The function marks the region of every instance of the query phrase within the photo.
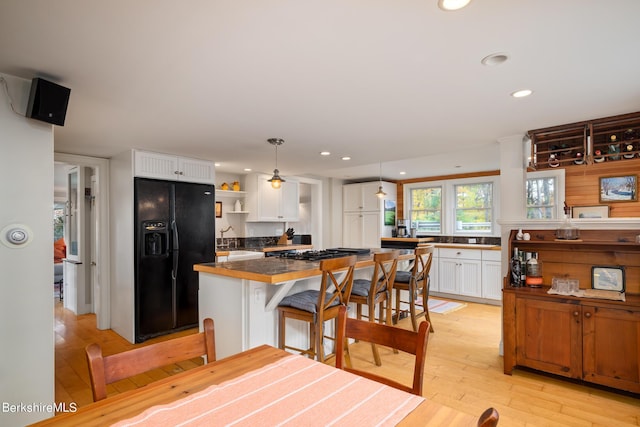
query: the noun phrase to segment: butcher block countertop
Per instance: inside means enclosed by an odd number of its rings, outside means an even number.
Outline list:
[[[382,236],[381,241],[397,242],[401,242],[422,243],[433,242],[435,238],[431,237],[390,237],[392,238],[387,237],[383,237]]]
[[[298,280],[321,275],[319,265],[321,261],[311,261],[297,260],[275,257],[267,257],[253,260],[239,260],[231,262],[195,264],[194,270],[201,273],[206,273],[240,279],[244,279],[262,282],[270,284],[275,284],[293,280]],[[371,254],[357,255],[356,268],[374,266],[373,254],[380,252],[388,252],[394,249],[376,249],[371,249]],[[408,260],[414,258],[413,250],[399,249],[401,260]]]

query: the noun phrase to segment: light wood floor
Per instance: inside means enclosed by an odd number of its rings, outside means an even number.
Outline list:
[[[468,302],[466,308],[447,314],[430,314],[436,332],[430,335],[427,354],[424,390],[425,397],[476,416],[489,406],[494,406],[500,413],[500,426],[640,426],[640,398],[516,369],[511,377],[502,373],[502,358],[498,354],[501,332],[501,308]],[[95,315],[75,316],[56,303],[56,402],[75,402],[81,407],[92,401],[83,347],[92,342],[100,342],[106,355],[134,347],[112,331],[99,331],[95,329]],[[370,346],[357,344],[350,346],[354,364],[410,383],[412,356],[401,353],[397,355],[386,349],[380,349],[383,364],[380,368],[373,365]],[[195,366],[197,361],[190,361],[117,383],[108,390],[110,395],[143,385],[148,382]],[[407,318],[400,322],[400,327],[411,328]]]

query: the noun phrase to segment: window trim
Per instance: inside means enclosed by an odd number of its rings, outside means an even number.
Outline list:
[[[556,209],[554,211],[555,215],[556,216],[548,219],[539,219],[542,221],[556,221],[563,218],[564,212],[565,190],[565,170],[558,168],[558,169],[527,172],[523,184],[522,202],[523,206],[524,217],[527,218],[527,213],[526,186],[529,179],[539,179],[552,177],[556,179],[556,196],[555,205]]]
[[[497,218],[500,213],[500,175],[487,176],[468,178],[445,180],[423,181],[403,185],[404,205],[405,218],[411,218],[410,194],[411,190],[417,188],[442,187],[442,217],[441,233],[429,233],[430,235],[439,236],[446,236],[475,237],[479,236],[500,237],[500,231]],[[493,193],[491,231],[478,231],[474,232],[466,231],[455,231],[456,211],[456,202],[455,185],[476,184],[480,183],[491,183],[493,187],[492,192]]]

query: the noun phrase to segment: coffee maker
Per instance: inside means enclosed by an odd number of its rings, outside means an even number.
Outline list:
[[[396,229],[397,229],[396,233],[397,237],[406,237],[408,236],[407,231],[406,220],[402,219],[398,219],[397,221],[397,225]]]

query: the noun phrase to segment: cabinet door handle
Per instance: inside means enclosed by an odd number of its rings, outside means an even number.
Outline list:
[[[574,317],[578,317],[579,316],[579,312],[578,311],[574,311],[573,313]]]
[[[586,318],[589,318],[593,315],[589,312],[586,312],[585,315]]]

